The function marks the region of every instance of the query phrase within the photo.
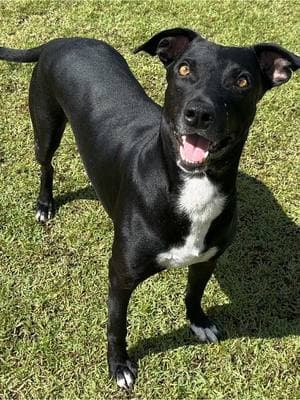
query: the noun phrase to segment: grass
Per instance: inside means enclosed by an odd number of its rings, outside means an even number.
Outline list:
[[[240,211],[239,231],[235,242],[220,261],[218,270],[208,286],[204,300],[206,311],[223,327],[226,340],[215,346],[198,345],[188,334],[183,300],[186,278],[186,269],[167,272],[151,278],[139,287],[132,298],[129,313],[129,349],[139,360],[139,376],[134,390],[130,395],[119,391],[107,375],[105,330],[106,326],[107,267],[112,239],[112,225],[94,196],[78,156],[71,132],[67,131],[55,161],[55,194],[60,207],[55,220],[45,227],[35,224],[33,211],[38,187],[38,167],[34,161],[32,131],[28,112],[27,95],[32,65],[19,65],[0,62],[0,274],[0,399],[194,399],[299,399],[299,290],[299,250],[297,192],[299,149],[296,138],[299,131],[299,75],[285,85],[268,93],[259,105],[257,116],[242,158],[238,182]],[[189,26],[216,42],[235,45],[246,45],[262,41],[274,41],[299,54],[300,6],[297,0],[258,1],[248,2],[235,0],[175,1],[104,1],[0,0],[0,44],[12,47],[31,47],[57,37],[78,35],[105,39],[122,53],[151,97],[162,104],[165,85],[164,72],[158,61],[143,55],[133,56],[131,50],[159,30],[174,26]]]

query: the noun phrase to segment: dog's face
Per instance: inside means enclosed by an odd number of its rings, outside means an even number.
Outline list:
[[[194,32],[186,29],[177,28],[161,32],[139,47],[135,52],[143,50],[152,55],[157,55],[166,67],[168,84],[166,92],[163,116],[168,127],[172,145],[178,166],[187,173],[195,174],[201,173],[215,160],[220,160],[237,147],[241,148],[246,139],[248,131],[254,117],[257,103],[266,91],[288,81],[293,71],[300,67],[300,58],[277,45],[261,44],[251,47],[231,47],[223,46],[207,41]]]

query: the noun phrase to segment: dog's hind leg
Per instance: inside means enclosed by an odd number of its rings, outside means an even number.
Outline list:
[[[53,191],[53,167],[51,163],[53,156],[59,145],[67,121],[64,112],[56,100],[47,91],[43,89],[41,83],[37,81],[33,73],[30,89],[30,99],[29,97],[30,113],[34,130],[35,144],[35,153],[37,161],[41,166],[40,189],[37,201],[36,212],[36,217],[37,221],[43,223],[54,216],[55,210],[52,189]]]
[[[109,261],[109,284],[108,307],[108,328],[107,332],[108,336],[108,356],[109,372],[110,376],[117,380],[117,385],[125,389],[129,389],[133,386],[137,373],[137,368],[134,362],[129,359],[126,349],[127,319],[127,308],[132,293],[136,285],[133,280],[124,277],[120,272],[118,266],[113,257]]]

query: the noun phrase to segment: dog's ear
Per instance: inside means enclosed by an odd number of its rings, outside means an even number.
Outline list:
[[[290,79],[292,75],[292,71],[296,71],[300,66],[300,57],[285,49],[278,45],[266,43],[261,43],[263,44],[258,44],[253,47],[254,50],[263,75],[265,79],[266,86],[269,89],[275,86],[278,86],[286,82]]]
[[[169,64],[181,54],[184,52],[189,45],[191,41],[197,37],[201,38],[197,33],[189,29],[179,28],[175,28],[173,29],[165,30],[158,33],[145,43],[135,49],[133,53],[137,53],[141,51],[145,51],[152,56],[158,55],[163,64],[167,66]]]

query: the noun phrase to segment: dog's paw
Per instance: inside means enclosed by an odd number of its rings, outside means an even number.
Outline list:
[[[208,318],[206,318],[199,324],[200,323],[194,324],[192,323],[190,327],[191,331],[201,342],[208,343],[217,343],[220,341],[221,335],[220,331],[218,329],[215,324],[211,322]]]
[[[133,387],[135,380],[137,376],[137,366],[132,361],[128,360],[125,361],[127,362],[118,364],[114,367],[114,371],[111,373],[112,377],[116,380],[118,386],[126,390],[131,390]]]
[[[55,211],[54,201],[52,200],[47,203],[43,203],[39,201],[37,202],[36,213],[35,217],[37,221],[38,222],[43,224],[54,217]]]

